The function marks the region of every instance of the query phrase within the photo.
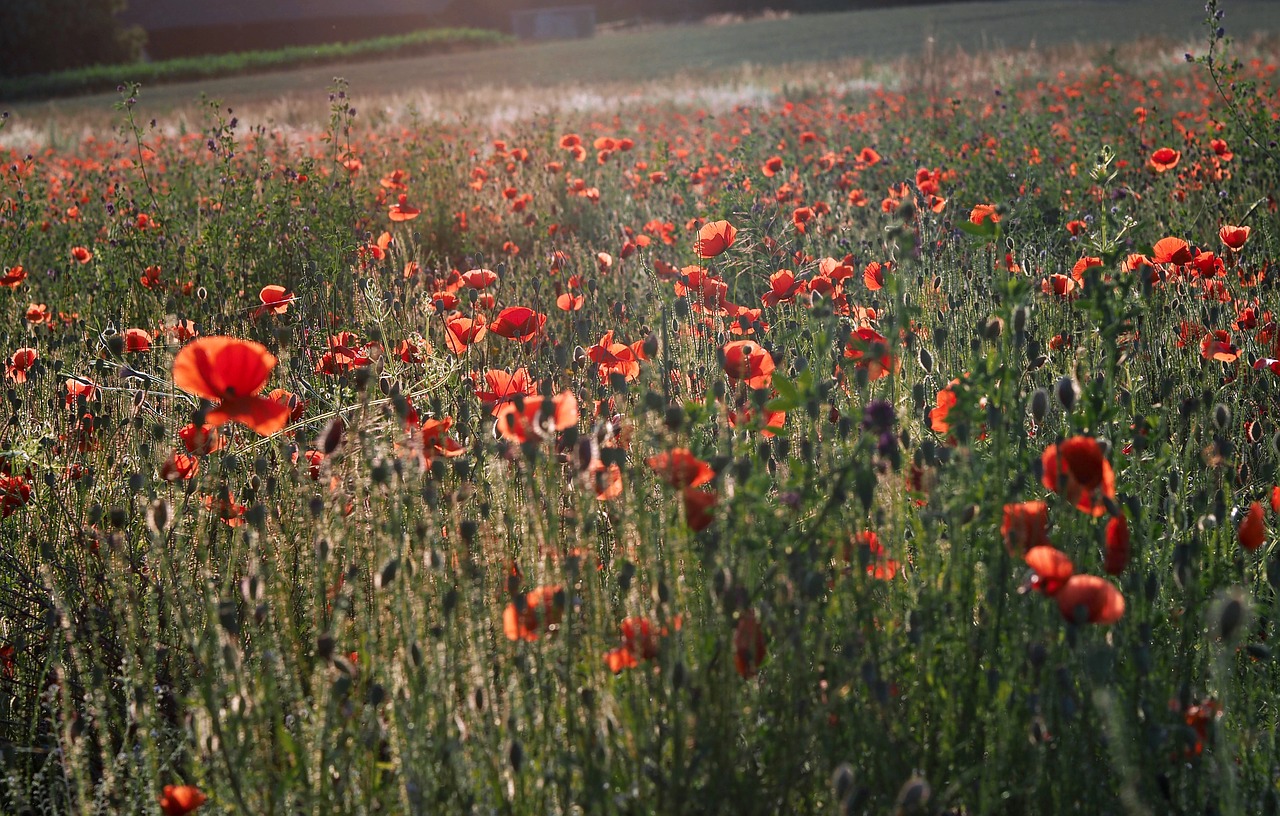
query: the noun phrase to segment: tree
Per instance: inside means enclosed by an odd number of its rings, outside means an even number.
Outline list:
[[[0,0],[0,75],[11,76],[49,72],[92,65],[130,62],[139,58],[146,35],[138,27],[126,27],[115,17],[126,6],[126,0]]]

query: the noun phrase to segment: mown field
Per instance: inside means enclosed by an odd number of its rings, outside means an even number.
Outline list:
[[[1218,37],[1210,20],[1188,60],[1167,41],[963,55],[941,49],[900,60],[752,69],[726,85],[699,78],[551,88],[525,108],[501,91],[485,112],[393,111],[339,82],[325,91],[323,115],[274,124],[249,102],[163,112],[148,90],[125,89],[113,122],[75,139],[13,116],[0,186],[0,321],[8,413],[0,447],[0,805],[3,813],[1280,813],[1280,681],[1274,653],[1280,507],[1278,103],[1274,36]]]

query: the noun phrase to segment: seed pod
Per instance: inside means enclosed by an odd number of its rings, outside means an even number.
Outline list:
[[[1049,405],[1049,400],[1047,392],[1043,389],[1036,389],[1032,394],[1028,402],[1028,410],[1037,424],[1042,423],[1047,413]]]
[[[1063,376],[1056,381],[1054,389],[1055,398],[1065,411],[1069,413],[1073,410],[1080,394],[1079,387],[1073,378],[1069,376]]]

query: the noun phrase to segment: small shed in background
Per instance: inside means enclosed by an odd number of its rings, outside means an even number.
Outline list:
[[[596,6],[583,4],[531,9],[511,12],[512,28],[514,34],[522,40],[543,40],[589,38],[594,35],[596,23]]]

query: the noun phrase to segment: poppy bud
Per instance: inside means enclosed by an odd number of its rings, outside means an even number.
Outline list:
[[[840,764],[833,773],[831,783],[833,792],[837,800],[843,800],[852,790],[854,782],[854,773],[851,764],[846,762]]]
[[[1028,402],[1028,409],[1034,420],[1038,424],[1044,421],[1048,408],[1048,393],[1043,389],[1036,389],[1032,394]]]
[[[1026,306],[1019,306],[1014,310],[1012,320],[1012,327],[1015,333],[1020,335],[1024,333],[1028,322],[1030,309]]]
[[[1215,404],[1213,419],[1216,426],[1219,430],[1224,430],[1231,424],[1231,413],[1228,407],[1221,403]]]
[[[931,787],[923,777],[917,774],[912,776],[902,787],[898,793],[895,803],[895,816],[903,816],[925,812],[925,808],[931,795]]]
[[[1004,322],[1000,317],[992,316],[986,322],[983,328],[983,334],[986,339],[993,341],[997,339],[1002,335],[1004,328]]]
[[[927,374],[931,374],[933,369],[933,360],[932,356],[927,349],[922,347],[920,351],[918,359],[921,366]]]
[[[1063,408],[1066,412],[1070,413],[1073,409],[1079,396],[1079,387],[1073,378],[1069,376],[1063,376],[1056,381],[1054,389],[1054,394],[1057,401]]]
[[[1210,609],[1209,619],[1210,623],[1210,634],[1216,640],[1231,644],[1237,634],[1249,628],[1250,624],[1251,610],[1248,597],[1243,589],[1236,587],[1218,592]]]

